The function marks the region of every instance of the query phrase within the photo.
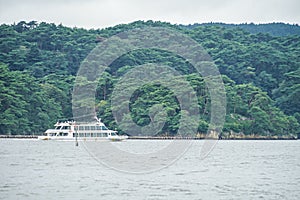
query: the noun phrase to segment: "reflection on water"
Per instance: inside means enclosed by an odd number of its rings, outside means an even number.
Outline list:
[[[191,199],[256,199],[260,198],[271,199],[299,199],[300,173],[300,141],[219,141],[214,149],[205,160],[201,160],[199,155],[203,141],[194,141],[190,149],[176,162],[170,166],[154,173],[140,174],[127,174],[112,170],[102,165],[90,156],[83,146],[75,147],[74,142],[25,140],[16,140],[2,139],[0,143],[0,199],[55,199],[59,198],[68,199]],[[134,151],[146,152],[144,141],[129,140],[120,144],[113,144],[121,148],[130,150],[130,146],[134,146]],[[149,141],[153,147],[161,147],[164,141]]]

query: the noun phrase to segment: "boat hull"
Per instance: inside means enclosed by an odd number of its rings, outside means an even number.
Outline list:
[[[117,136],[119,137],[78,137],[77,140],[80,141],[121,141],[127,139],[127,137]],[[55,136],[38,136],[38,139],[41,140],[53,140],[70,141],[76,141],[76,138],[74,137]]]

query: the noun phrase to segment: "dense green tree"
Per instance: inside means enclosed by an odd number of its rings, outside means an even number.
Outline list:
[[[39,133],[54,123],[57,118],[62,116],[61,107],[53,98],[53,96],[49,96],[46,94],[46,90],[39,85],[35,79],[28,74],[17,71],[9,71],[6,65],[1,64],[0,67],[1,74],[0,79],[1,94],[0,95],[1,110],[0,129],[1,133],[18,134]]]
[[[300,99],[300,67],[298,70],[290,72],[285,74],[286,78],[279,86],[278,88],[274,90],[274,95],[276,99],[276,102],[279,108],[283,109],[286,113],[291,115],[293,114],[300,113],[300,109],[299,105]]]

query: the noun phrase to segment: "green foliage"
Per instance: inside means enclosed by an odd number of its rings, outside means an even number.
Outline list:
[[[22,73],[18,71],[9,71],[6,65],[0,64],[0,104],[1,113],[0,118],[0,132],[8,134],[22,134],[39,133],[54,123],[57,118],[62,116],[62,109],[60,104],[56,102],[52,95],[50,96],[47,91],[42,85],[38,84],[37,80],[26,73]]]
[[[275,96],[277,106],[283,110],[288,114],[293,115],[300,113],[300,108],[299,104],[300,100],[300,68],[299,68],[295,71],[293,71],[285,74],[286,78],[279,86],[278,88],[273,91],[274,96]]]
[[[283,35],[282,27],[291,27],[283,24],[272,24],[268,26],[248,25],[238,26],[244,29],[228,28],[223,24],[209,24],[186,27],[151,21],[144,22],[140,21],[99,30],[88,30],[77,28],[71,28],[53,24],[21,21],[15,25],[0,25],[0,62],[5,63],[0,65],[0,133],[9,134],[19,134],[41,132],[52,126],[58,118],[72,118],[72,108],[71,101],[75,76],[81,63],[88,54],[98,43],[115,34],[128,30],[145,26],[164,27],[175,29],[191,37],[204,47],[211,56],[222,75],[227,97],[227,110],[226,121],[223,128],[224,133],[236,133],[266,135],[294,135],[299,133],[300,111],[299,103],[300,91],[300,34],[291,35],[300,27],[295,26],[287,30],[289,36],[276,37],[262,32],[270,32],[274,35]],[[192,108],[200,113],[199,119],[193,119],[184,124],[198,124],[198,133],[206,133],[209,127],[211,104],[210,95],[203,78],[197,75],[194,68],[186,61],[177,55],[157,49],[141,49],[127,53],[113,62],[99,79],[96,91],[96,112],[110,128],[118,128],[113,116],[110,102],[115,84],[119,81],[121,77],[135,66],[150,63],[159,63],[173,68],[181,74],[194,90],[198,101],[198,107]],[[135,91],[129,102],[131,113],[123,119],[131,119],[143,128],[153,121],[151,114],[154,107],[159,105],[167,114],[163,128],[158,134],[177,134],[182,114],[178,100],[172,91],[158,84],[147,84]],[[180,92],[187,94],[186,88],[179,88]],[[82,84],[86,84],[87,80],[82,79]],[[81,104],[87,103],[83,97]],[[253,34],[256,30],[260,29],[259,33]]]
[[[292,24],[294,25],[289,24],[279,23],[259,24],[250,23],[250,24],[245,23],[243,24],[234,24],[214,23],[206,23],[202,24],[195,24],[187,26],[183,26],[189,28],[194,28],[200,26],[219,26],[224,27],[230,29],[242,29],[254,34],[263,33],[267,33],[274,36],[283,36],[296,35],[300,35],[300,28],[298,24]]]

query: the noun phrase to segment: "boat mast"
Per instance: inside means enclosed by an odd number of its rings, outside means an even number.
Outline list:
[[[75,123],[74,123],[75,137],[75,146],[78,146],[78,136],[77,127]]]

